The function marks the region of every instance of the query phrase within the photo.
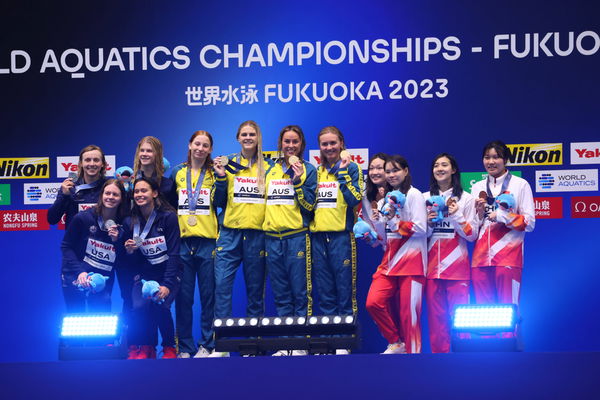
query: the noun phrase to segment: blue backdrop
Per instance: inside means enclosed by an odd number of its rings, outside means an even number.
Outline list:
[[[66,6],[52,4],[3,6],[0,15],[0,158],[50,157],[49,179],[1,179],[0,184],[10,184],[10,205],[4,196],[0,210],[44,209],[49,206],[25,204],[23,183],[58,183],[56,157],[77,155],[81,148],[93,142],[115,157],[117,166],[131,165],[136,142],[143,136],[156,135],[164,144],[166,157],[174,164],[184,159],[188,137],[197,129],[208,130],[215,138],[214,155],[238,151],[234,133],[240,122],[252,118],[262,127],[265,150],[275,150],[278,131],[287,124],[300,124],[307,135],[308,149],[317,149],[316,133],[326,125],[337,125],[345,135],[348,147],[403,154],[409,161],[415,186],[427,192],[431,159],[442,150],[456,155],[462,171],[482,171],[481,148],[486,142],[499,138],[510,144],[562,143],[563,165],[516,167],[531,184],[536,197],[563,197],[563,218],[538,220],[535,231],[527,235],[521,302],[525,344],[527,351],[599,351],[596,282],[600,280],[597,218],[571,218],[571,196],[599,196],[597,182],[594,191],[543,193],[535,192],[535,170],[597,169],[599,164],[573,165],[569,154],[570,142],[599,142],[598,92],[600,88],[599,7],[588,1],[544,1],[495,3],[429,1],[420,3],[388,1],[338,3],[324,0],[316,2],[287,2],[168,4],[160,1]],[[59,284],[61,230],[53,227],[43,231],[0,231],[2,297],[5,303],[0,337],[5,345],[0,361],[43,361],[56,359],[58,323],[64,309]],[[380,352],[386,346],[363,307],[371,277],[381,253],[359,245],[358,295],[364,336],[362,352]],[[288,96],[288,84],[316,84],[319,97],[324,83],[335,88],[324,101],[316,101],[309,86],[305,96],[285,103],[275,95],[265,102],[265,90],[282,84],[282,97]],[[220,99],[215,104],[189,105],[195,99],[185,93],[201,88],[203,103],[213,86],[218,86]],[[103,69],[92,73],[86,67],[76,68],[86,48],[91,55],[91,66],[98,65],[99,49],[103,49]],[[242,279],[236,281],[234,312],[241,316],[245,307]],[[241,44],[243,60],[241,68],[235,55],[224,65],[224,52],[237,53]],[[365,82],[355,95],[342,96],[345,88]],[[242,90],[256,89],[257,96],[242,103]],[[268,55],[273,49],[285,59],[268,65]],[[238,101],[222,101],[230,86]],[[155,65],[142,63],[155,49]],[[370,55],[361,62],[365,42]],[[274,313],[272,298],[268,295],[269,313]],[[206,65],[221,60],[214,69]],[[83,79],[71,76],[83,72]]]

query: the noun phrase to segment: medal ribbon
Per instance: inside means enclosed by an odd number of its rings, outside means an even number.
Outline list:
[[[133,236],[136,237],[136,236],[142,238],[140,239],[145,239],[149,232],[156,217],[156,210],[153,210],[152,213],[147,221],[141,234],[140,233],[140,222],[139,220],[134,224],[133,229]]]
[[[202,186],[205,175],[207,170],[205,166],[201,169],[201,172],[195,186],[192,186],[192,178],[191,167],[188,165],[186,173],[188,204],[189,209],[192,214],[195,214],[197,203]]]
[[[489,182],[491,177],[488,177],[487,181],[486,179],[487,202],[490,206],[494,203],[495,199],[496,198],[492,195]],[[510,172],[507,172],[507,175],[504,180],[501,189],[500,194],[504,193],[508,187],[508,185],[512,176]]]

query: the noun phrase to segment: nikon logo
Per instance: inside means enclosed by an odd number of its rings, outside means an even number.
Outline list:
[[[507,165],[562,165],[562,153],[563,155],[562,143],[546,143],[542,144],[511,144],[507,145],[510,152],[509,159]]]
[[[19,179],[42,178],[49,178],[49,157],[41,157],[39,158],[0,158],[0,179]]]

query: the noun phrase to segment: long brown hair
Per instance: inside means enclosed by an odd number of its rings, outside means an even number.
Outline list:
[[[278,154],[280,158],[283,158],[282,149],[282,142],[284,134],[289,131],[296,133],[299,137],[301,143],[300,146],[300,151],[298,155],[300,159],[303,159],[303,156],[306,145],[306,142],[304,134],[300,126],[296,125],[288,125],[283,128],[280,132],[278,142]]]
[[[127,197],[127,193],[122,182],[116,179],[110,179],[106,180],[101,189],[97,204],[95,206],[95,211],[96,215],[102,215],[104,208],[102,200],[103,194],[106,187],[110,185],[114,185],[118,187],[121,195],[121,201],[117,209],[117,214],[116,216],[118,220],[122,220],[128,215],[129,211],[129,202]]]
[[[140,148],[144,143],[148,143],[152,147],[155,158],[154,159],[154,168],[155,176],[151,177],[156,180],[159,186],[165,171],[163,159],[163,148],[162,144],[158,138],[151,136],[144,137],[138,142],[134,158],[134,180],[141,168],[140,155]]]
[[[201,130],[198,130],[193,133],[189,140],[189,144],[193,143],[194,139],[198,136],[205,136],[209,139],[211,150],[212,152],[213,146],[213,138],[211,134],[209,132]],[[207,169],[212,168],[213,164],[213,160],[212,159],[211,154],[209,154],[206,159],[204,164]],[[187,165],[191,167],[191,151],[188,147],[187,158]]]
[[[107,164],[104,152],[102,150],[99,146],[91,144],[85,147],[81,150],[79,154],[78,173],[78,179],[82,179],[83,175],[82,162],[83,158],[83,154],[87,152],[96,150],[100,152],[102,160],[102,165],[100,173],[100,179],[105,178]]]

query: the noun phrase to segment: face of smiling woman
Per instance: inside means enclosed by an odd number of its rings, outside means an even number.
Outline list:
[[[80,166],[83,172],[84,180],[87,182],[91,182],[96,180],[100,178],[100,175],[103,165],[101,152],[97,150],[92,150],[86,152],[82,154]]]
[[[119,189],[116,185],[112,184],[106,186],[102,194],[102,203],[105,208],[110,209],[116,209],[120,204],[122,199],[121,197],[121,193]]]
[[[319,143],[320,149],[329,164],[333,164],[333,163],[338,161],[340,157],[340,153],[342,149],[342,144],[339,138],[336,134],[332,133],[324,133],[319,138]]]
[[[137,205],[141,208],[149,207],[153,207],[154,199],[158,196],[158,192],[152,190],[151,186],[147,182],[143,181],[139,181],[135,184],[134,193],[134,200]]]

